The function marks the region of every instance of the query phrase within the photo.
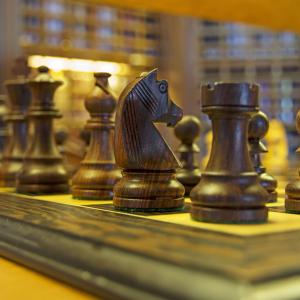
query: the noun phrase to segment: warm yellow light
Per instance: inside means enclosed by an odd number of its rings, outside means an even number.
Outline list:
[[[113,75],[126,75],[130,74],[130,69],[129,65],[123,63],[119,63],[103,61],[97,61],[84,59],[80,59],[57,57],[33,55],[29,57],[28,62],[30,67],[36,68],[42,65],[46,66],[50,69],[54,71],[66,71],[87,72],[91,73],[100,72],[107,72]]]

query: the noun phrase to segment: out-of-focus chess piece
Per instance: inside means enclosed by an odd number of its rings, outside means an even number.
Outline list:
[[[30,91],[28,87],[26,78],[17,78],[19,79],[8,80],[4,83],[8,93],[8,102],[9,110],[5,119],[10,131],[10,137],[5,147],[3,154],[2,165],[0,174],[2,185],[12,187],[16,185],[16,176],[20,171],[23,164],[24,155],[28,144],[28,121],[26,115],[30,103],[31,97]]]
[[[153,123],[165,123],[170,126],[175,126],[182,117],[182,110],[169,98],[167,81],[157,79],[157,69],[148,73],[144,73],[134,81],[128,84],[121,94],[117,107],[115,136],[114,149],[117,165],[121,168],[123,177],[114,187],[114,196],[113,201],[115,208],[122,210],[158,211],[167,210],[178,210],[183,208],[184,204],[184,186],[176,179],[176,170],[182,166]]]
[[[2,161],[2,157],[5,146],[8,142],[9,130],[7,125],[6,118],[8,112],[7,107],[7,100],[5,95],[0,95],[0,161]]]
[[[67,172],[63,165],[63,161],[56,144],[54,135],[53,124],[53,119],[61,117],[53,102],[53,97],[56,90],[63,82],[57,81],[52,78],[49,73],[49,68],[42,66],[38,68],[39,74],[33,79],[28,82],[32,95],[32,99],[28,114],[28,116],[33,128],[32,140],[26,153],[22,169],[18,175],[17,182],[17,191],[21,193],[38,194],[66,193],[69,189]]]
[[[186,115],[177,124],[174,129],[175,135],[181,142],[181,143],[177,151],[179,154],[179,158],[183,168],[177,170],[177,179],[184,185],[185,189],[185,196],[189,196],[191,189],[199,183],[201,177],[201,173],[196,160],[195,162],[195,155],[200,153],[199,146],[195,142],[199,137],[201,130],[201,125],[200,121],[197,117],[190,115]]]
[[[291,182],[286,186],[285,191],[286,196],[285,199],[285,205],[286,211],[294,213],[300,213],[300,179],[294,180],[296,181]],[[300,132],[300,111],[298,111],[296,118],[296,128],[299,134]],[[295,151],[300,154],[300,147]]]
[[[216,83],[213,85],[206,85],[202,86],[202,111],[208,114],[212,122],[213,138],[211,153],[206,169],[202,173],[200,182],[191,192],[190,196],[192,201],[191,217],[195,220],[218,223],[259,223],[267,221],[268,211],[265,205],[268,198],[268,193],[259,183],[257,174],[253,169],[248,149],[247,132],[250,118],[253,113],[257,111],[258,103],[258,86],[254,84],[240,83]]]
[[[289,168],[288,163],[289,163],[288,158],[288,143],[286,131],[285,127],[281,121],[272,118],[269,122],[269,129],[265,137],[266,144],[268,148],[268,154],[263,156],[262,160],[267,169],[273,173],[281,174]]]
[[[248,138],[250,149],[250,156],[255,170],[259,176],[260,184],[266,189],[269,194],[268,202],[277,202],[277,194],[276,190],[277,186],[277,180],[271,175],[266,172],[266,168],[262,165],[261,161],[260,154],[268,152],[266,147],[261,140],[266,134],[268,130],[269,126],[269,121],[267,116],[261,111],[259,111],[251,117],[248,130]]]
[[[113,188],[116,183],[121,177],[121,173],[115,163],[113,149],[113,137],[114,123],[112,120],[112,116],[115,110],[116,104],[116,100],[110,91],[108,83],[109,73],[95,73],[95,87],[91,95],[86,98],[85,102],[85,106],[89,113],[91,118],[87,121],[86,129],[90,131],[90,143],[85,157],[81,163],[80,167],[72,179],[72,192],[73,198],[80,199],[93,199],[97,200],[106,199],[112,199],[113,195]]]

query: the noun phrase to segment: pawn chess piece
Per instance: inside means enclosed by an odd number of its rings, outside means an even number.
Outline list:
[[[63,83],[60,81],[56,81],[50,76],[48,67],[43,66],[38,68],[39,74],[32,80],[28,82],[32,95],[32,100],[29,110],[28,117],[33,127],[33,131],[32,140],[28,149],[25,155],[23,166],[17,178],[17,192],[33,194],[43,194],[64,193],[68,191],[68,176],[63,164],[62,158],[57,148],[53,130],[53,119],[61,117],[53,102],[53,96],[56,89]]]
[[[264,153],[269,152],[265,146],[262,142],[261,139],[265,136],[268,131],[269,125],[269,121],[267,116],[261,111],[260,111],[253,115],[250,121],[248,131],[248,138],[250,149],[250,155],[253,165],[254,169],[257,173],[259,175],[259,179],[261,184],[266,190],[269,193],[268,202],[277,202],[277,194],[276,190],[277,186],[277,180],[272,176],[266,172],[266,168],[261,163],[260,153]]]
[[[213,142],[210,157],[205,170],[202,174],[200,182],[191,192],[192,207],[191,214],[193,219],[207,222],[222,223],[258,223],[267,221],[268,212],[265,205],[268,198],[268,194],[264,188],[260,185],[257,174],[253,168],[249,154],[247,142],[248,129],[248,125],[251,114],[258,110],[258,86],[245,83],[217,83],[213,85],[206,85],[202,86],[202,111],[208,114],[212,122],[213,138]]]
[[[180,161],[183,167],[177,171],[177,179],[184,185],[185,189],[185,196],[189,196],[191,189],[199,183],[201,177],[201,173],[195,161],[195,154],[198,154],[200,151],[199,146],[194,141],[199,137],[201,129],[201,124],[199,119],[195,116],[186,115],[182,119],[175,127],[174,131],[177,138],[182,142],[177,151],[180,155]]]
[[[178,210],[183,208],[184,204],[184,187],[176,178],[176,169],[180,167],[180,163],[177,159],[156,128],[153,123],[160,122],[165,123],[169,126],[175,126],[182,116],[182,110],[171,101],[168,94],[168,86],[165,80],[157,81],[157,69],[148,73],[144,73],[138,78],[129,84],[123,91],[118,102],[117,107],[115,135],[114,150],[117,164],[122,170],[122,179],[115,185],[113,202],[115,207],[120,210],[139,211],[149,211]]]
[[[4,150],[0,178],[1,176],[2,185],[10,187],[16,186],[16,177],[22,167],[23,163],[24,154],[26,150],[28,142],[28,122],[26,115],[31,98],[30,91],[27,85],[27,81],[23,78],[5,81],[5,85],[8,93],[9,111],[5,119],[10,131],[10,136]]]
[[[91,134],[89,147],[85,157],[81,164],[79,169],[74,176],[72,180],[72,194],[74,199],[93,199],[97,200],[112,199],[113,195],[113,188],[116,183],[121,177],[121,173],[115,164],[113,150],[113,137],[114,123],[111,119],[116,107],[116,100],[109,90],[108,83],[109,73],[95,73],[96,85],[92,93],[85,101],[85,106],[90,114],[91,118],[87,123],[86,128]]]
[[[286,193],[285,200],[285,208],[287,212],[296,213],[300,213],[300,179],[293,181],[288,184],[285,189],[285,195]],[[296,118],[296,128],[298,133],[300,133],[300,111],[298,111]],[[300,154],[300,147],[295,151]]]

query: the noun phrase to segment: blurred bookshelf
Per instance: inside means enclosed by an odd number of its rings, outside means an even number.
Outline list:
[[[30,67],[35,68],[41,64],[47,65],[52,71],[55,78],[63,80],[64,84],[56,96],[56,101],[65,118],[58,121],[73,131],[83,127],[88,116],[84,108],[84,99],[92,89],[94,83],[93,72],[106,71],[112,73],[111,86],[117,96],[127,83],[141,72],[155,67],[159,56],[160,26],[160,20],[158,15],[139,10],[124,9],[98,4],[92,4],[82,0],[18,0],[20,4],[21,26],[19,44],[23,54],[28,57]]]
[[[198,21],[199,35],[198,34],[199,43],[199,70],[201,82],[220,81],[243,81],[256,82],[260,84],[260,105],[262,110],[267,114],[270,119],[276,119],[282,121],[290,137],[289,142],[291,152],[299,145],[299,140],[295,139],[295,120],[297,112],[300,107],[300,36],[291,32],[276,32],[254,26],[234,23],[224,23],[208,21]]]

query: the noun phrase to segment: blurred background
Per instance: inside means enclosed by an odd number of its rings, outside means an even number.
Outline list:
[[[203,122],[203,136],[209,129],[209,121],[201,112],[200,84],[205,82],[218,81],[239,81],[256,82],[260,84],[260,100],[261,108],[271,120],[271,129],[268,142],[280,144],[286,138],[282,151],[291,155],[300,144],[299,138],[294,126],[297,111],[300,107],[300,35],[300,24],[297,17],[297,1],[254,1],[185,1],[160,1],[152,3],[148,1],[124,1],[44,0],[2,0],[0,4],[1,17],[0,36],[0,82],[13,76],[11,72],[12,62],[16,57],[25,57],[33,70],[42,65],[48,66],[55,78],[63,80],[64,84],[56,94],[56,102],[64,117],[57,122],[69,129],[70,134],[78,134],[88,118],[83,101],[94,85],[93,72],[107,71],[113,74],[110,80],[111,87],[118,95],[128,82],[143,72],[158,67],[160,78],[166,78],[169,82],[171,97],[183,108],[184,113],[197,115]],[[205,155],[205,139],[202,139],[203,147],[202,155]],[[5,92],[1,85],[1,93]]]

